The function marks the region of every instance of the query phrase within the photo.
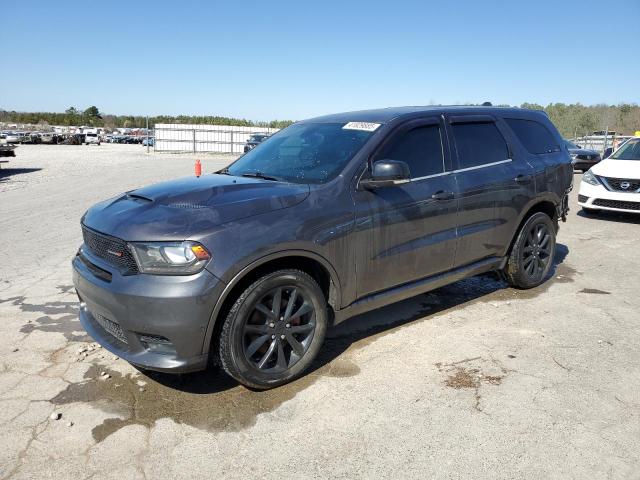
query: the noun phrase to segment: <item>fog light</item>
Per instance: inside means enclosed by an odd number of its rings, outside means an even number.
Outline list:
[[[143,346],[148,350],[153,353],[168,355],[176,354],[175,348],[171,342],[166,338],[161,336],[149,335],[139,335],[139,339]]]

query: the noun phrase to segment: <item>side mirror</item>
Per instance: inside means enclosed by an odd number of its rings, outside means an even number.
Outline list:
[[[379,160],[373,163],[372,171],[370,176],[361,180],[360,185],[366,189],[373,189],[404,184],[410,182],[410,170],[408,164],[402,161],[392,160]]]

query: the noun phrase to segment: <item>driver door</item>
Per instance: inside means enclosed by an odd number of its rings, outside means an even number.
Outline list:
[[[457,237],[457,206],[455,176],[451,174],[450,156],[444,126],[440,117],[433,117],[411,121],[396,129],[372,156],[371,162],[384,159],[405,161],[411,172],[411,182],[368,190],[357,188],[354,193],[356,208],[356,227],[360,240],[357,244],[361,246],[356,253],[357,283],[357,296],[361,297],[425,277],[447,271],[453,267]]]

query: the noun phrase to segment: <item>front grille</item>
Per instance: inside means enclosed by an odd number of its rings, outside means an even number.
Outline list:
[[[588,201],[589,197],[582,195],[578,195],[578,200],[580,203],[584,203]]]
[[[84,243],[91,253],[117,268],[124,274],[137,274],[138,270],[136,262],[125,241],[120,239],[99,233],[82,225]]]
[[[599,160],[599,155],[591,154],[589,155],[585,154],[581,154],[576,156],[577,159],[589,161],[594,161]]]
[[[632,193],[640,191],[640,180],[636,179],[613,178],[611,177],[602,177],[605,181],[609,188],[609,190]],[[623,188],[624,185],[627,188]]]
[[[99,314],[91,314],[95,320],[105,331],[113,336],[124,344],[128,344],[124,331],[121,326],[117,323]]]
[[[630,210],[636,210],[640,211],[640,202],[621,201],[605,199],[596,199],[593,203],[594,206],[599,206],[611,208]]]

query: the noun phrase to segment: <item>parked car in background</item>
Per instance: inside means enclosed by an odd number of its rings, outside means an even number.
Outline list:
[[[41,143],[46,144],[58,144],[61,140],[62,142],[62,136],[56,133],[50,132],[45,132],[40,135],[40,137]]]
[[[97,130],[90,130],[88,129],[84,131],[84,142],[86,145],[90,145],[90,144],[99,146],[101,144],[100,139],[100,137]]]
[[[595,150],[584,149],[579,145],[577,145],[571,141],[565,139],[564,141],[571,156],[573,168],[580,171],[585,172],[594,165],[601,161],[601,155]]]
[[[9,144],[15,144],[22,143],[24,138],[25,134],[24,132],[7,132],[5,139],[6,143]]]
[[[480,273],[497,271],[514,287],[526,289],[542,284],[553,272],[557,223],[567,215],[567,195],[573,180],[571,160],[555,127],[544,113],[524,109],[473,107],[403,107],[330,115],[292,124],[215,174],[178,179],[130,191],[91,207],[81,219],[84,242],[73,261],[73,281],[80,300],[79,316],[84,330],[113,354],[146,369],[173,372],[201,370],[214,361],[244,386],[261,389],[279,386],[303,374],[320,351],[327,327],[356,315]]]
[[[249,138],[244,146],[244,151],[245,153],[249,151],[254,148],[260,143],[267,139],[269,136],[268,134],[258,133],[254,134],[251,134]]]
[[[145,137],[142,142],[142,145],[145,146],[154,146],[155,144],[155,138],[153,137],[149,137],[147,138]]]
[[[608,158],[594,166],[583,175],[579,191],[578,202],[586,212],[592,212],[598,210],[604,210],[640,213],[640,138],[632,138],[626,142]]]

